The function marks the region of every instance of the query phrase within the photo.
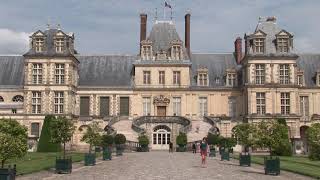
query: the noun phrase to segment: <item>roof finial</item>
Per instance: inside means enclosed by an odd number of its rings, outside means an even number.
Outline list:
[[[47,23],[47,30],[51,29],[50,28],[50,18],[49,16]]]

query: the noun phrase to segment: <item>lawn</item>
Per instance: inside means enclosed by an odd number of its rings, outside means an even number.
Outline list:
[[[306,157],[299,157],[295,156],[289,157],[285,156],[281,156],[280,159],[280,167],[283,171],[284,170],[300,174],[313,177],[316,178],[320,178],[320,161],[312,161],[310,160]],[[264,156],[252,156],[252,162],[254,163],[263,165],[264,163]],[[234,157],[237,159],[238,159],[238,155]]]
[[[63,154],[61,153],[41,153],[33,152],[31,153],[26,153],[28,154],[24,157],[16,160],[12,160],[7,163],[18,165],[17,166],[17,174],[19,175],[24,174],[28,174],[30,173],[48,169],[53,168],[55,165],[55,160],[57,156],[61,156]],[[71,153],[67,155],[72,157],[72,161],[74,162],[78,162],[84,160],[84,153]]]

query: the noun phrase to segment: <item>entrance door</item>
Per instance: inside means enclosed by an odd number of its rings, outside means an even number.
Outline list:
[[[166,106],[157,106],[157,116],[166,116]]]
[[[169,148],[169,143],[171,139],[171,135],[170,128],[166,126],[160,125],[155,128],[154,129],[152,141],[152,149],[157,150],[168,150]]]

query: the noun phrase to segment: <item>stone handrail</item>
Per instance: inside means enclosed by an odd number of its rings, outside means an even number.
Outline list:
[[[106,130],[108,134],[113,135],[114,135],[118,132],[112,127],[113,123],[114,125],[115,123],[120,121],[120,117],[118,116],[113,116],[112,118],[111,116],[108,122],[108,124],[105,129]]]
[[[141,133],[145,133],[145,129],[139,126],[143,125],[141,124],[150,123],[177,123],[182,125],[184,126],[180,128],[180,132],[182,132],[186,133],[191,130],[191,121],[188,119],[184,117],[180,116],[142,116],[133,120],[132,125],[132,129],[141,134]]]

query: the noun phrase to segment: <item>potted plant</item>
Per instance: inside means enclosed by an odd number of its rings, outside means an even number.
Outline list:
[[[178,146],[176,150],[178,152],[185,152],[186,150],[187,139],[187,135],[185,133],[181,133],[180,131],[180,133],[176,138],[176,143]]]
[[[310,128],[309,127],[306,133],[307,135],[307,139],[309,146],[310,144],[310,151],[309,158],[312,160],[320,160],[320,123],[314,123],[316,124],[312,124]]]
[[[115,138],[114,139],[116,146],[116,154],[117,156],[121,156],[123,154],[124,146],[126,141],[126,137],[122,134],[116,134]]]
[[[102,136],[103,157],[103,160],[108,160],[106,159],[111,160],[112,158],[112,146],[114,142],[114,137],[111,135],[106,135],[108,134]]]
[[[91,153],[93,147],[100,145],[101,137],[100,132],[103,130],[99,127],[99,123],[97,122],[92,122],[86,129],[86,131],[81,140],[81,141],[85,142],[89,144],[89,152],[85,154],[85,159],[84,163],[86,167],[87,166],[91,165],[91,166],[95,165],[96,161],[96,157],[95,153]],[[80,131],[84,130],[81,127]]]
[[[219,145],[220,143],[220,147],[222,147],[223,151],[221,153],[221,161],[225,160],[229,161],[230,159],[230,154],[228,154],[233,152],[232,146],[233,148],[236,144],[236,140],[234,138],[230,137],[222,137],[220,140]]]
[[[210,157],[214,157],[216,156],[216,152],[215,145],[219,144],[220,138],[220,136],[215,134],[208,133],[207,138],[207,142],[210,148],[210,152],[209,155]]]
[[[251,156],[249,152],[249,149],[252,145],[253,141],[253,139],[252,135],[254,131],[254,126],[248,123],[245,123],[237,125],[232,129],[232,132],[235,137],[242,146],[243,148],[242,152],[239,155],[239,162],[240,166],[251,166]]]
[[[255,128],[254,139],[254,145],[255,145],[261,148],[268,148],[269,150],[270,156],[268,157],[269,156],[264,157],[265,174],[270,174],[279,175],[280,173],[280,160],[278,156],[274,157],[272,156],[275,148],[281,146],[284,142],[289,141],[288,136],[288,131],[287,127],[283,124],[276,121],[262,121],[257,124]]]
[[[9,165],[6,169],[5,164],[8,159],[19,158],[23,157],[27,152],[28,148],[27,137],[28,137],[27,132],[27,128],[24,126],[19,124],[16,120],[10,119],[1,119],[0,122],[0,153],[1,167],[0,169],[1,179],[12,180],[14,180],[16,175],[16,165],[13,166],[13,168]]]
[[[149,146],[148,148],[149,142],[149,138],[145,135],[144,134],[140,136],[139,135],[138,139],[140,147],[137,148],[137,151],[140,152],[148,152],[149,150]]]
[[[72,120],[68,119],[65,117],[58,117],[51,122],[51,139],[53,143],[63,144],[63,157],[57,157],[56,160],[56,173],[71,173],[72,171],[72,161],[71,157],[66,157],[66,143],[70,141],[73,135],[75,128],[74,123]]]

